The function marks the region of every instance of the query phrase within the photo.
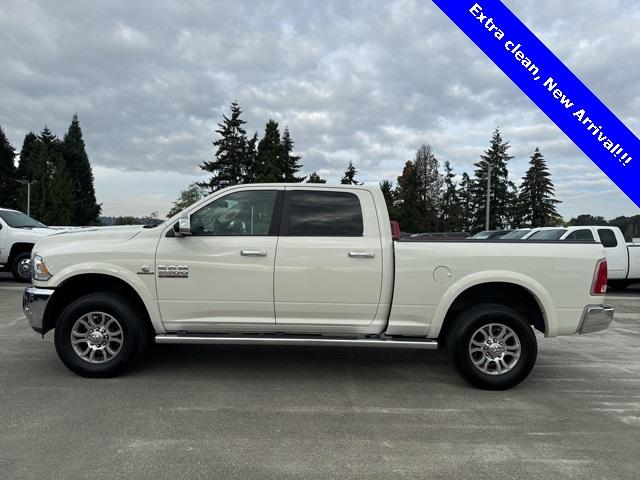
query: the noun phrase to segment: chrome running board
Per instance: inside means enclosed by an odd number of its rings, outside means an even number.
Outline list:
[[[263,335],[256,336],[242,335],[235,336],[221,335],[169,334],[162,334],[155,337],[155,342],[159,344],[206,344],[229,345],[278,345],[301,346],[366,347],[421,349],[434,350],[438,348],[438,342],[434,340],[418,339],[404,340],[384,338],[350,338],[328,337],[277,336]]]

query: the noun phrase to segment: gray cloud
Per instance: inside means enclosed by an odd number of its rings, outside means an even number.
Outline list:
[[[529,156],[538,145],[549,161],[566,217],[587,211],[608,216],[639,213],[637,208],[536,107],[430,2],[399,0],[387,2],[353,1],[276,1],[272,2],[206,1],[111,2],[2,0],[0,11],[0,99],[0,123],[18,149],[25,133],[45,125],[62,135],[73,113],[78,111],[96,174],[97,192],[107,214],[141,214],[164,209],[181,188],[201,175],[197,166],[213,154],[211,143],[216,122],[232,100],[239,100],[251,130],[261,132],[268,117],[289,125],[308,172],[316,170],[336,181],[351,159],[368,182],[395,178],[421,142],[431,143],[441,161],[451,160],[457,173],[471,170],[498,124],[512,145],[512,178],[517,181],[526,169]],[[638,120],[640,70],[634,65],[640,45],[640,6],[630,0],[565,2],[546,0],[534,2],[507,1],[508,6],[636,133],[640,127]]]

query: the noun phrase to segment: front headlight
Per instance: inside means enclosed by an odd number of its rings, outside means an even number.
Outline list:
[[[32,276],[34,280],[42,281],[46,281],[50,279],[52,275],[43,258],[38,255],[34,255],[32,262]]]

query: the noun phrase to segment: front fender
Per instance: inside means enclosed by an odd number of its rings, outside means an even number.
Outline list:
[[[487,283],[511,283],[522,287],[529,291],[538,303],[542,312],[545,324],[545,337],[557,337],[558,329],[558,322],[553,301],[546,289],[536,280],[518,272],[497,270],[473,273],[459,279],[443,295],[437,307],[433,317],[428,336],[432,338],[437,338],[444,323],[447,313],[456,299],[471,287]]]
[[[132,272],[125,268],[112,264],[96,262],[88,262],[68,266],[57,272],[48,282],[41,282],[35,281],[34,286],[42,288],[54,288],[58,287],[68,280],[79,275],[92,274],[97,274],[109,276],[116,278],[126,283],[138,294],[144,305],[149,315],[150,320],[157,333],[165,333],[166,331],[162,322],[156,297],[155,291],[155,276],[141,276]]]

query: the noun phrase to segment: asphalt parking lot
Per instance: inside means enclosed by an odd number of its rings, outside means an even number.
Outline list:
[[[588,336],[541,339],[538,363],[527,382],[507,392],[484,392],[469,387],[456,375],[441,352],[354,349],[182,346],[156,346],[143,363],[125,377],[105,380],[82,379],[65,369],[56,356],[50,333],[43,340],[29,328],[21,312],[22,286],[0,273],[0,479],[125,478],[129,479],[222,478],[515,478],[638,479],[640,467],[640,288],[625,293],[613,292],[608,301],[618,309],[612,329]]]

